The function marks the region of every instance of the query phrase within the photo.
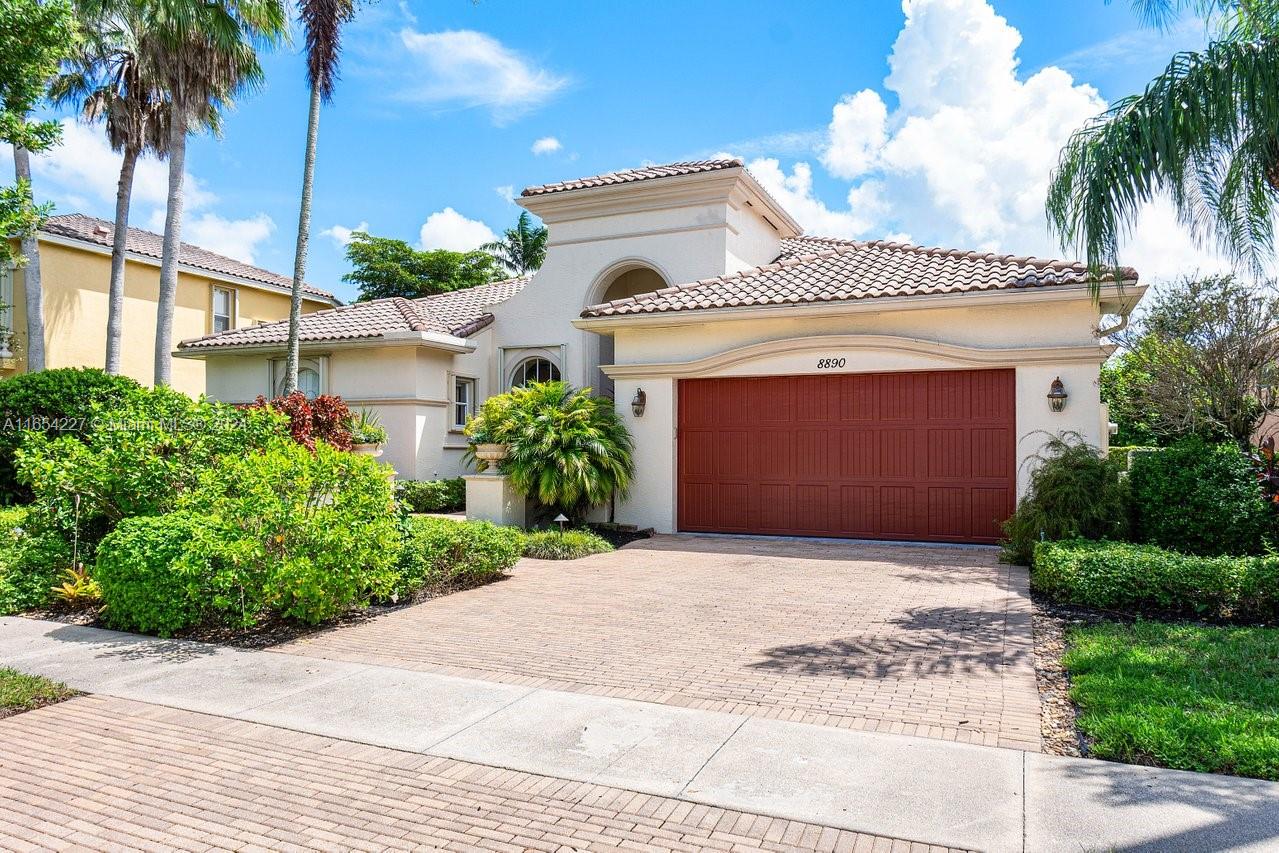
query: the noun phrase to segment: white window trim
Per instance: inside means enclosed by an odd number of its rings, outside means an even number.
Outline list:
[[[568,360],[568,344],[523,344],[519,345],[499,346],[498,351],[496,385],[502,391],[511,391],[515,368],[521,363],[531,357],[543,357],[551,361],[560,371],[561,379],[565,379]]]
[[[217,316],[217,293],[221,291],[228,294],[228,312],[227,316],[228,324],[226,331],[237,328],[238,294],[236,288],[224,287],[216,284],[211,286],[210,301],[210,332],[216,332]]]
[[[277,395],[277,387],[283,376],[286,363],[286,357],[270,358],[267,363],[267,389],[265,395],[267,399],[274,399]],[[314,362],[318,370],[320,380],[318,395],[325,395],[329,394],[328,356],[313,356],[301,355],[299,359],[299,370],[309,366],[306,362]]]
[[[474,416],[478,407],[478,380],[474,377],[461,374],[449,374],[449,432],[456,433],[462,433],[466,423],[458,424],[456,420],[456,408],[459,402],[456,398],[456,386],[458,381],[464,381],[470,384],[470,398],[467,404],[468,408],[468,418]]]

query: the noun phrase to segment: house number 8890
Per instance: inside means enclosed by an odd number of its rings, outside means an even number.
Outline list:
[[[846,359],[842,357],[836,358],[827,358],[819,359],[817,363],[817,369],[834,369],[843,368],[846,363]]]

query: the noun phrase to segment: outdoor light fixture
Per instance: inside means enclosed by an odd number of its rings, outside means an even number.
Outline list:
[[[646,394],[642,388],[637,388],[636,392],[631,402],[632,413],[637,417],[642,417],[644,413],[646,405]]]
[[[1061,412],[1064,410],[1068,396],[1063,382],[1058,375],[1051,384],[1049,392],[1047,396],[1052,412]]]

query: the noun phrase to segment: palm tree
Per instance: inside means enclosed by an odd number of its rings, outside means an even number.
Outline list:
[[[290,306],[284,395],[296,391],[299,356],[299,328],[301,316],[301,294],[307,259],[315,160],[321,103],[330,103],[336,81],[340,49],[341,28],[354,14],[353,0],[299,0],[299,15],[306,33],[307,67],[308,82],[311,90],[301,198]]]
[[[534,226],[531,215],[526,211],[522,211],[515,226],[505,231],[503,239],[482,245],[480,249],[491,254],[513,274],[524,275],[539,269],[545,259],[548,230],[545,226]]]
[[[1142,207],[1165,193],[1171,197],[1179,218],[1199,243],[1214,243],[1229,257],[1258,271],[1274,249],[1273,217],[1279,196],[1279,3],[1242,0],[1134,0],[1134,8],[1150,25],[1165,26],[1187,9],[1211,20],[1217,36],[1203,51],[1178,53],[1142,94],[1122,99],[1071,137],[1052,176],[1046,206],[1050,227],[1065,245],[1080,252],[1095,270],[1117,265],[1120,240],[1132,231]]]
[[[285,15],[282,0],[150,0],[148,6],[155,25],[155,37],[147,41],[146,63],[160,70],[169,102],[168,189],[157,312],[154,377],[155,385],[168,385],[171,377],[172,325],[177,282],[183,212],[186,139],[193,124],[215,122],[221,111],[232,103],[233,96],[262,84],[263,75],[255,48],[276,46],[285,35]]]
[[[150,37],[149,22],[137,0],[78,0],[77,11],[86,35],[81,54],[73,58],[54,84],[52,94],[56,105],[76,104],[85,122],[103,122],[111,149],[122,154],[116,199],[108,305],[105,372],[116,375],[120,372],[124,293],[125,252],[132,190],[137,159],[147,151],[163,158],[167,151],[170,111],[155,70],[144,66],[145,40]]]

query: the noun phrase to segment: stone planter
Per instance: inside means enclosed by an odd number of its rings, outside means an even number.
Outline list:
[[[509,453],[509,445],[505,444],[485,443],[475,444],[475,454],[476,458],[486,463],[489,468],[496,468],[496,465],[507,457]]]
[[[360,455],[366,455],[374,457],[379,457],[384,453],[382,449],[383,445],[379,443],[357,443],[351,445],[351,452]]]

